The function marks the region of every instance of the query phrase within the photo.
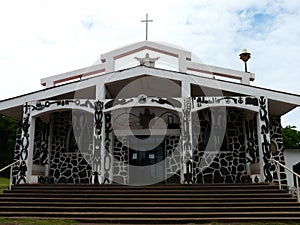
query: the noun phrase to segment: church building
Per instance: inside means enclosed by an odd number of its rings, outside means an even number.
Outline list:
[[[243,183],[277,182],[279,177],[287,186],[294,186],[293,180],[288,182],[285,169],[277,170],[277,165],[273,160],[285,164],[281,125],[281,117],[300,105],[300,96],[250,85],[255,78],[253,73],[227,69],[201,63],[192,53],[184,49],[168,44],[149,41],[142,41],[102,54],[100,59],[95,65],[41,79],[42,90],[0,101],[0,113],[20,121],[17,133],[14,160],[19,162],[13,166],[12,185],[28,183],[80,184],[127,185]],[[244,52],[249,57],[250,53]]]

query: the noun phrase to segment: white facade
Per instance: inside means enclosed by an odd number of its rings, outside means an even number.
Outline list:
[[[116,183],[129,184],[134,172],[156,174],[154,181],[159,182],[156,178],[163,176],[162,182],[192,183],[228,183],[249,182],[251,177],[253,182],[273,182],[277,180],[276,170],[269,160],[273,158],[284,163],[282,139],[280,126],[280,117],[300,105],[300,96],[252,86],[250,84],[254,79],[254,74],[194,62],[191,52],[173,46],[147,41],[143,41],[103,54],[99,63],[93,66],[41,79],[41,84],[47,88],[40,91],[9,99],[0,101],[0,113],[23,121],[20,130],[20,144],[16,148],[15,160],[20,160],[20,164],[15,167],[15,183],[32,183],[49,181],[67,183]],[[135,145],[142,148],[151,144],[152,140],[157,140],[164,135],[163,141],[147,153],[141,153],[136,149],[132,149]],[[62,122],[62,118],[77,121],[71,130],[66,121]],[[86,149],[83,152],[67,152],[70,147]],[[135,135],[144,138],[149,136],[154,138],[142,141],[134,139]],[[136,160],[138,154],[147,159],[147,163]],[[275,143],[276,150],[271,153],[271,143]],[[153,60],[152,64],[147,64],[142,60]],[[81,111],[93,116],[82,116]],[[73,146],[72,137],[78,144]],[[59,136],[64,136],[66,140],[60,140]],[[134,179],[144,179],[137,175]],[[140,169],[148,166],[149,170]],[[178,177],[172,180],[173,175]],[[41,165],[36,164],[36,159]]]
[[[298,149],[285,149],[284,152],[285,162],[287,167],[293,169],[293,167],[300,163],[300,150]],[[287,182],[289,187],[296,187],[295,180],[294,176],[290,173],[291,172],[286,171],[287,177]]]

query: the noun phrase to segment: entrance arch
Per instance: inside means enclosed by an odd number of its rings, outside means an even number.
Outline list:
[[[199,132],[198,139],[194,139],[193,160],[193,175],[196,183],[240,183],[244,182],[242,178],[247,174],[247,143],[246,120],[247,109],[235,107],[222,107],[218,110],[217,105],[216,107],[199,110],[193,115],[198,117],[199,123],[198,127],[194,124],[192,133],[196,137],[195,133]],[[256,112],[252,112],[248,114],[255,115]],[[251,118],[254,120],[255,117]]]
[[[113,126],[113,159],[113,177],[114,183],[136,185],[148,185],[160,183],[165,183],[168,177],[172,176],[180,167],[180,155],[177,154],[175,162],[173,156],[174,149],[178,146],[180,137],[180,114],[167,108],[146,106],[144,107],[135,107],[128,109],[118,109],[111,112],[114,123]],[[151,126],[155,123],[155,119],[159,122],[158,126]],[[122,120],[129,120],[127,127]],[[177,180],[180,184],[180,173]],[[176,166],[177,170],[174,170],[176,160]],[[163,122],[165,125],[161,126]]]

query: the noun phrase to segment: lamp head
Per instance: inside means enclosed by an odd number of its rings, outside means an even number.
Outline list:
[[[247,49],[243,49],[241,54],[239,55],[241,60],[245,62],[246,63],[251,57],[251,53],[249,53],[248,54]]]

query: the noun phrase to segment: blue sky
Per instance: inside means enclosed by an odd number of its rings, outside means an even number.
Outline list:
[[[109,1],[93,0],[80,1],[76,0],[53,1],[39,0],[14,0],[0,2],[0,63],[2,82],[0,82],[0,100],[41,89],[39,81],[41,78],[92,65],[99,59],[101,54],[121,46],[140,41],[145,40],[145,26],[140,21],[145,18],[145,14],[149,13],[149,18],[155,21],[149,25],[149,40],[167,42],[180,46],[194,53],[204,63],[243,71],[243,65],[238,56],[242,49],[246,48],[253,54],[248,64],[248,70],[256,74],[256,80],[253,85],[300,94],[299,78],[300,26],[300,1],[294,0],[272,0],[268,1],[254,0],[208,0],[122,1],[113,0]],[[296,110],[283,118],[283,124],[296,125],[300,130],[300,110]]]

